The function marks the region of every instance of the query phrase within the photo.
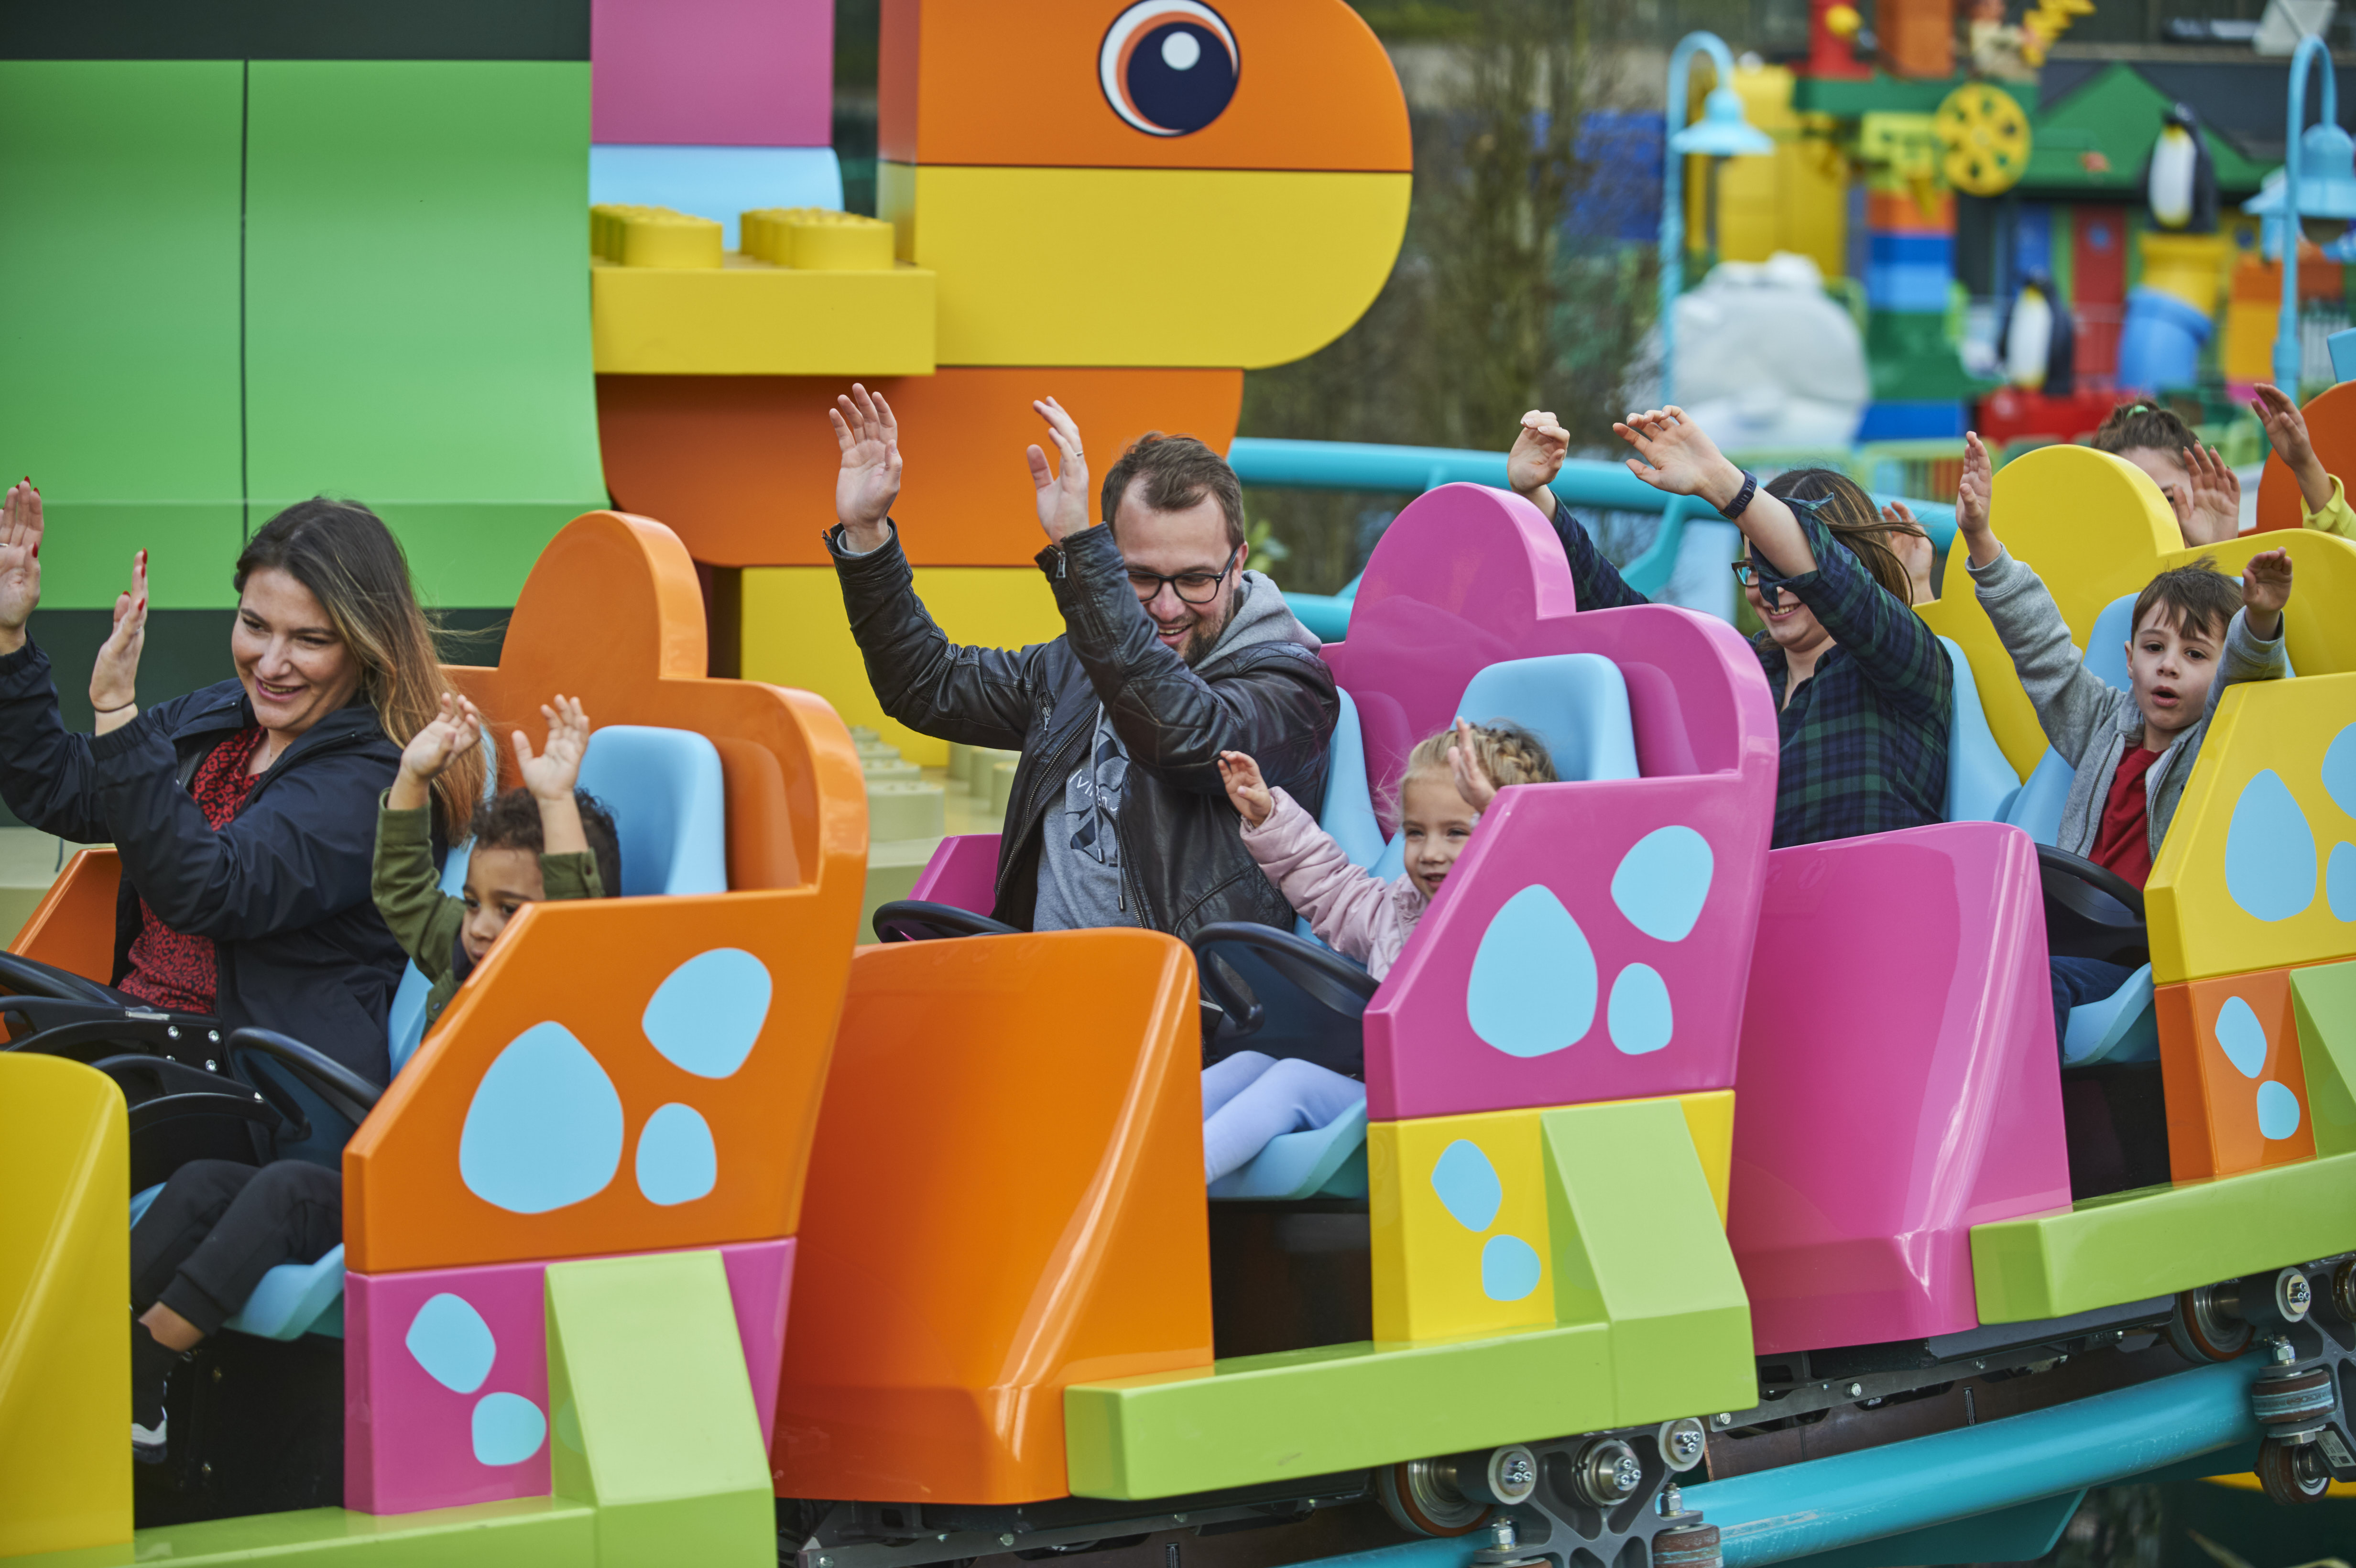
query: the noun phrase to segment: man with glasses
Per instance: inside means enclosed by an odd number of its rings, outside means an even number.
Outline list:
[[[840,527],[829,536],[852,630],[884,711],[920,734],[1020,752],[1001,844],[994,917],[1033,931],[1135,924],[1185,936],[1211,922],[1243,920],[1289,927],[1293,913],[1245,850],[1216,765],[1223,749],[1252,753],[1269,780],[1303,800],[1321,800],[1339,698],[1314,636],[1293,617],[1273,581],[1247,569],[1240,485],[1217,453],[1193,437],[1145,435],[1106,475],[1096,519],[1090,517],[1087,465],[1076,423],[1053,398],[1034,404],[1057,453],[1054,464],[1037,444],[1027,450],[1046,548],[1037,557],[1066,621],[1064,636],[1011,651],[951,645],[918,600],[890,512],[903,473],[895,421],[886,400],[856,385],[830,412],[842,455],[836,500]]]

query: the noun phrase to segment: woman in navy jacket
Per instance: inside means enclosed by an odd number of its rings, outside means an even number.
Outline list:
[[[230,645],[237,677],[140,710],[134,689],[147,608],[144,550],[91,678],[96,735],[66,731],[47,658],[24,630],[39,595],[40,497],[27,482],[10,488],[0,514],[0,796],[27,823],[71,840],[113,842],[123,864],[113,984],[127,993],[172,1010],[217,1014],[227,1029],[260,1025],[303,1040],[379,1084],[388,1081],[387,1018],[404,959],[369,896],[377,798],[393,779],[403,739],[433,718],[444,681],[401,548],[380,518],[360,505],[316,498],[286,508],[251,539],[235,565],[240,603]],[[451,841],[463,834],[484,777],[481,760],[437,780],[442,829]]]

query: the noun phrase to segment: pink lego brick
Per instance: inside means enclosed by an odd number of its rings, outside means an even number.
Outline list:
[[[830,0],[592,0],[593,141],[603,144],[825,147],[831,144],[833,9]]]
[[[364,1513],[391,1515],[550,1492],[549,1424],[564,1416],[549,1413],[543,1261],[372,1275],[348,1274],[346,1280],[346,1507]],[[797,1243],[791,1238],[721,1247],[762,1430],[771,1429]]]
[[[1960,822],[1772,851],[1751,965],[1737,1083],[1729,1235],[1751,1299],[1756,1347],[1762,1354],[1956,1332],[1977,1325],[1969,1244],[1972,1225],[2071,1205],[2036,848],[2017,827]]]

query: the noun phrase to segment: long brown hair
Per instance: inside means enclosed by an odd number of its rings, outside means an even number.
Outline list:
[[[271,568],[287,571],[316,598],[363,670],[360,692],[369,700],[388,737],[400,747],[435,718],[446,678],[435,652],[432,625],[417,601],[404,553],[383,520],[359,503],[316,497],[284,509],[252,538],[237,561],[233,584],[241,594],[252,572]],[[486,763],[478,748],[455,757],[432,784],[450,840],[465,837],[485,783]]]
[[[1921,526],[1885,519],[1866,492],[1847,475],[1830,469],[1808,468],[1780,473],[1766,486],[1767,493],[1780,499],[1813,504],[1815,518],[1860,560],[1879,584],[1904,604],[1912,604],[1912,581],[1903,564],[1884,541],[1892,533],[1924,537]]]

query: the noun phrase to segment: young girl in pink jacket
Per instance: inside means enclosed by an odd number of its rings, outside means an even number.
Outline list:
[[[1460,718],[1454,727],[1424,739],[1409,754],[1398,793],[1399,832],[1404,836],[1405,874],[1387,881],[1355,865],[1298,801],[1264,783],[1253,758],[1238,752],[1220,753],[1222,781],[1243,822],[1242,841],[1256,861],[1319,937],[1335,951],[1363,963],[1377,981],[1387,975],[1422,913],[1441,886],[1499,787],[1555,781],[1557,775],[1544,743],[1519,727],[1499,721],[1477,727]],[[1365,1098],[1363,1083],[1309,1061],[1244,1051],[1223,1059],[1204,1072],[1206,1178],[1213,1181],[1247,1163],[1274,1136],[1323,1125]]]

